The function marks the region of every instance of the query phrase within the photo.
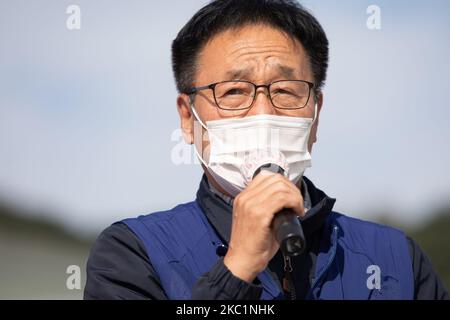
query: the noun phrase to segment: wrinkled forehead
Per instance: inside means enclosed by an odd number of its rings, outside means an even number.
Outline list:
[[[303,79],[312,81],[308,58],[302,45],[298,40],[293,38],[280,30],[267,25],[255,24],[226,30],[217,34],[208,41],[200,52],[197,61],[197,69],[196,80],[201,81],[218,81],[238,79],[245,80],[254,80],[265,76],[274,78],[293,79]]]

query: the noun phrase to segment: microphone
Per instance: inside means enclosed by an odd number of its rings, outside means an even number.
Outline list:
[[[276,239],[280,245],[281,250],[285,256],[293,257],[298,255],[304,251],[306,244],[304,233],[298,217],[292,209],[285,208],[277,213],[272,221],[272,227],[275,232]],[[263,170],[266,170],[270,172],[284,174],[284,169],[277,165],[272,163],[268,163],[259,167],[254,173],[253,178]]]

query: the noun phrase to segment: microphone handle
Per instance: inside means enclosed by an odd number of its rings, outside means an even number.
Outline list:
[[[293,211],[289,209],[283,209],[277,213],[272,221],[272,226],[275,231],[275,235],[276,239],[280,245],[280,248],[284,255],[291,257],[296,256],[300,254],[304,251],[306,244],[304,233],[301,225],[297,215]]]
[[[277,213],[272,221],[272,227],[275,232],[276,240],[277,240],[284,255],[291,257],[298,255],[304,251],[306,244],[304,233],[298,217],[292,209],[283,209]],[[254,172],[253,178],[262,170],[266,170],[275,173],[283,174],[284,172],[283,168],[273,163],[268,163],[261,166]]]

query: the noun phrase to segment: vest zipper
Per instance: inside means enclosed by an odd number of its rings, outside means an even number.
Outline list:
[[[296,300],[296,294],[295,287],[292,276],[292,272],[293,270],[290,257],[288,256],[284,256],[283,254],[284,260],[284,267],[285,275],[283,279],[283,287],[284,291],[288,293],[290,298],[290,300]]]

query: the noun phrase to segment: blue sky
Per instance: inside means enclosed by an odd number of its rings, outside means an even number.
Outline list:
[[[97,231],[121,218],[168,208],[194,198],[201,174],[199,165],[175,165],[171,159],[171,150],[180,142],[170,140],[179,123],[175,105],[176,93],[170,63],[170,45],[177,32],[206,1],[24,1],[0,0],[0,198],[26,207],[46,210],[49,216],[77,230]],[[404,223],[420,222],[434,208],[448,202],[450,194],[449,151],[450,125],[449,83],[450,67],[450,1],[311,1],[301,2],[313,12],[322,24],[330,40],[330,66],[319,130],[319,140],[313,152],[313,167],[306,172],[319,188],[337,198],[336,209],[349,215],[373,220],[388,211],[394,214],[392,218]],[[66,8],[71,4],[79,5],[81,12],[81,30],[69,31],[66,27]],[[374,3],[381,8],[381,30],[368,30],[366,8]]]

